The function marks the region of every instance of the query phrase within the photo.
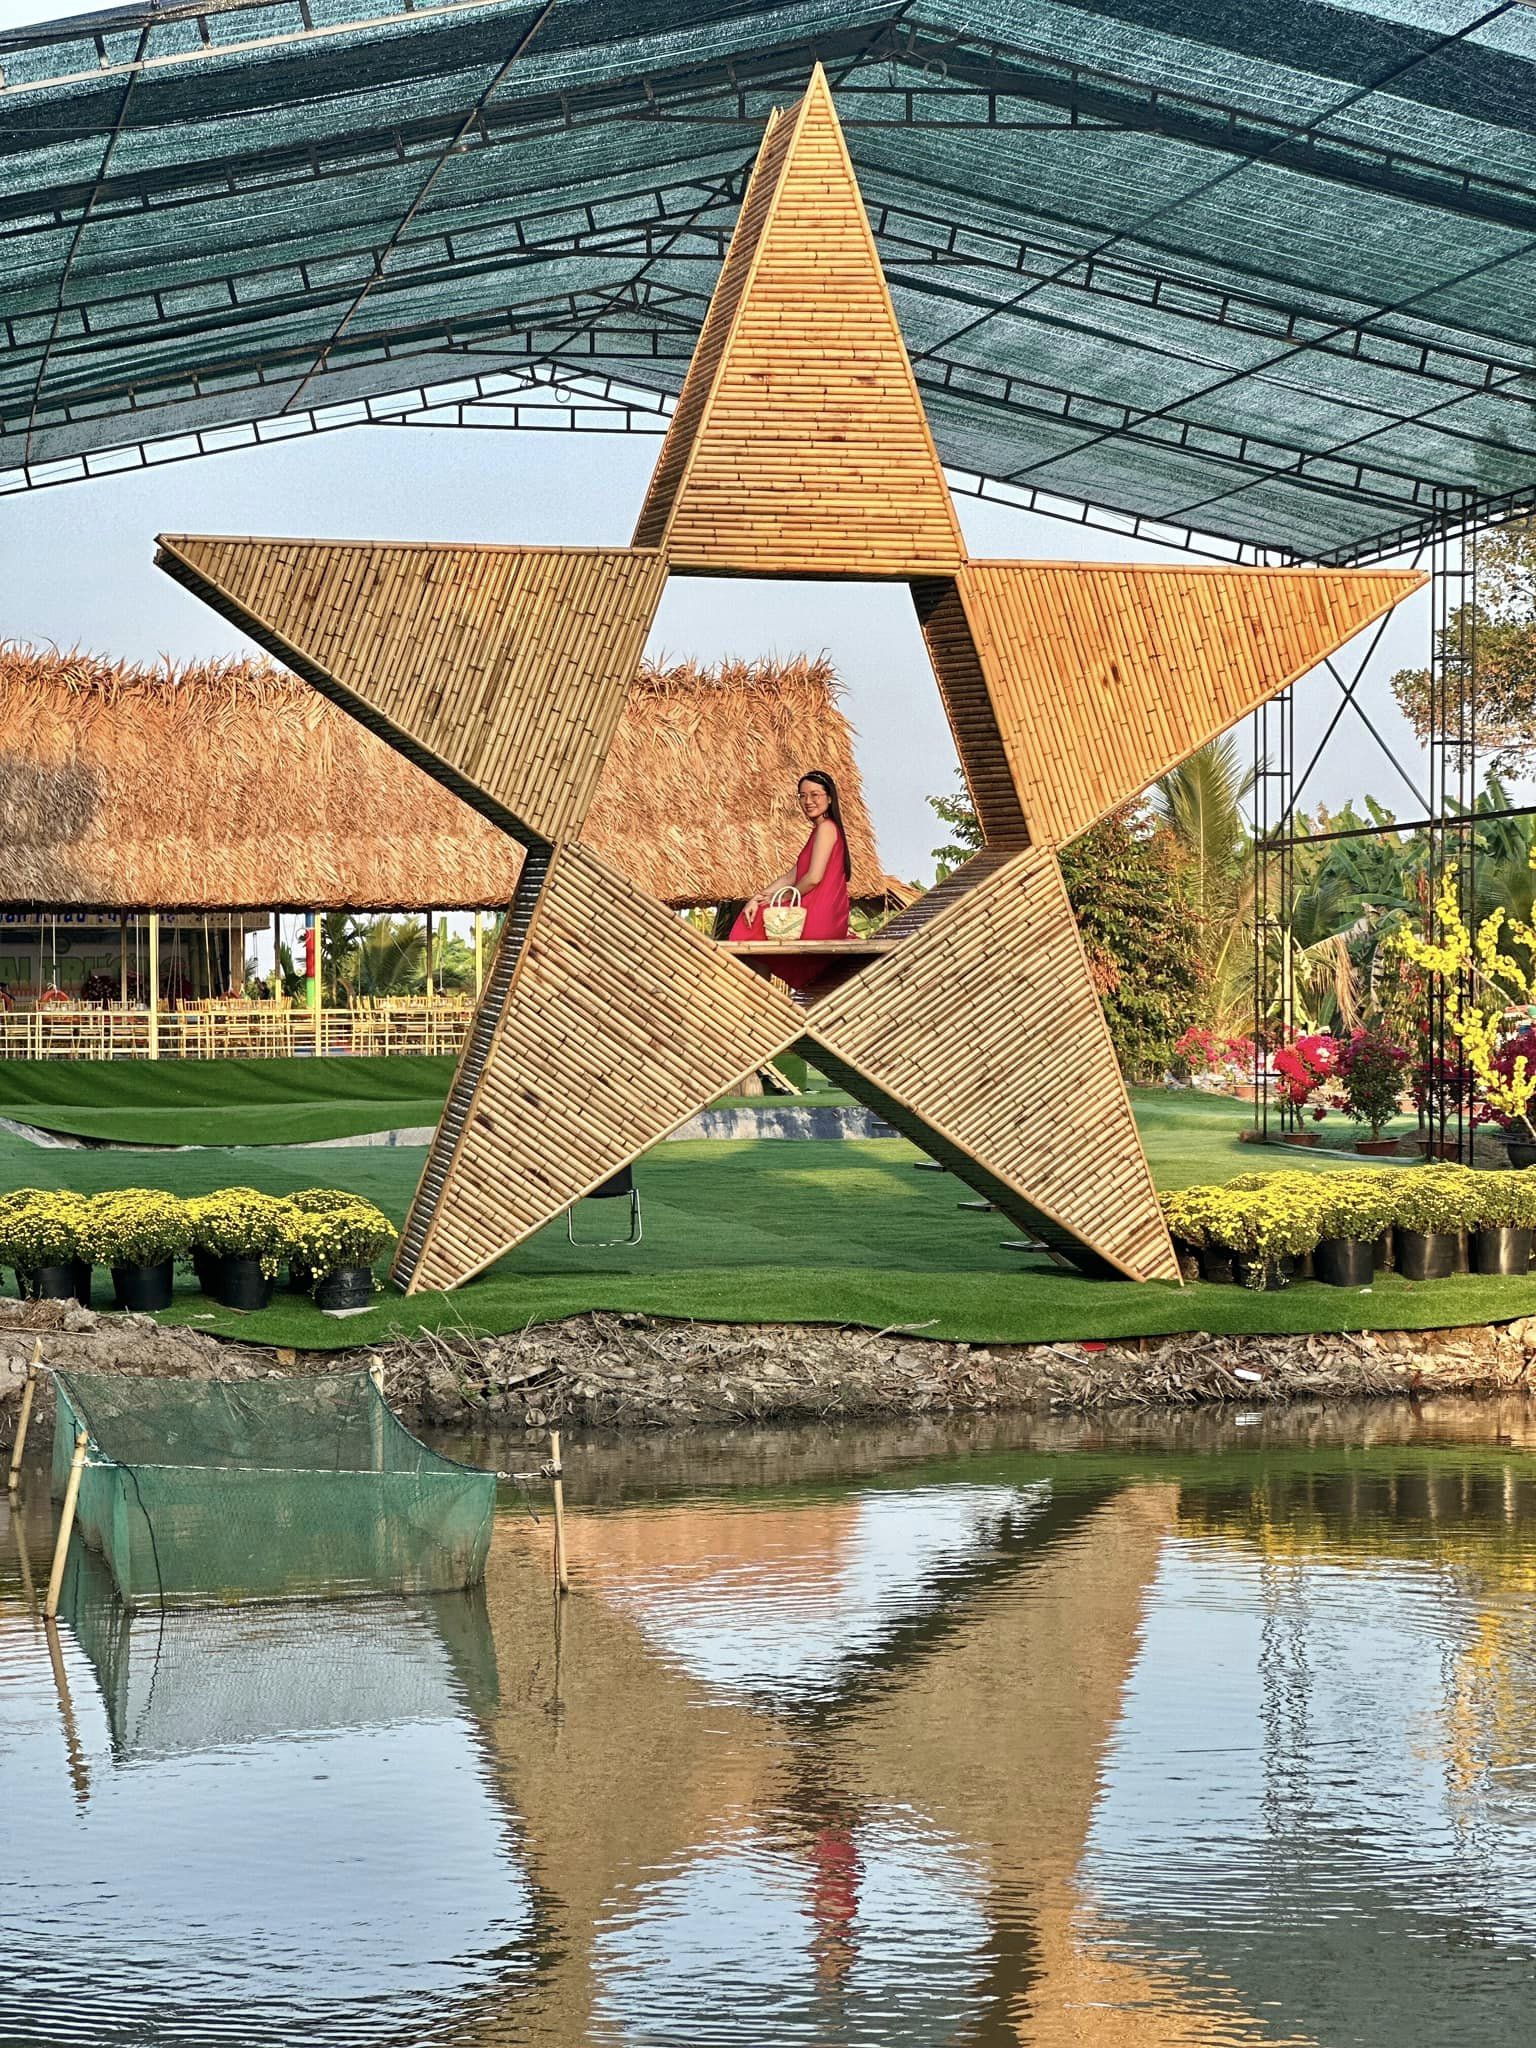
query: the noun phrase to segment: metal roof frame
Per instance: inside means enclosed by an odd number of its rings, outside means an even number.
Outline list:
[[[522,427],[652,431],[686,364],[769,105],[795,97],[813,60],[826,62],[941,451],[957,489],[1236,560],[1366,561],[1536,504],[1536,348],[1521,310],[1536,292],[1536,15],[1519,0],[1290,0],[1220,14],[1195,0],[638,0],[617,19],[607,0],[377,0],[225,0],[225,4],[127,8],[0,35],[0,493],[361,421],[485,424],[488,400]],[[464,361],[472,402],[436,396]]]

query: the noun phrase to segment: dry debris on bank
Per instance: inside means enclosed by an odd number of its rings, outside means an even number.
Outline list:
[[[353,1368],[381,1359],[390,1399],[407,1420],[459,1426],[485,1422],[502,1429],[573,1426],[635,1430],[737,1422],[894,1417],[1026,1409],[1057,1412],[1279,1402],[1427,1393],[1511,1391],[1526,1388],[1536,1363],[1536,1316],[1507,1324],[1432,1331],[1254,1337],[1187,1335],[1107,1345],[976,1346],[817,1326],[752,1326],[667,1322],[636,1314],[592,1314],[498,1338],[428,1333],[388,1348],[324,1357],[229,1342],[132,1314],[99,1314],[71,1304],[0,1302],[0,1417],[12,1414],[35,1341],[47,1365],[175,1374],[219,1380]]]

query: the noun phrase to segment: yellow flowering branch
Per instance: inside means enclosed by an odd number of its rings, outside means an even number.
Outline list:
[[[1484,918],[1473,935],[1461,914],[1457,868],[1449,865],[1442,873],[1435,906],[1441,935],[1437,941],[1405,929],[1395,936],[1396,950],[1416,967],[1445,979],[1445,1019],[1461,1048],[1465,1063],[1489,1105],[1502,1116],[1531,1125],[1528,1113],[1536,1093],[1536,1068],[1521,1054],[1507,1071],[1500,1063],[1503,1012],[1530,1004],[1536,992],[1536,973],[1500,946],[1505,936],[1536,959],[1536,929],[1499,908]]]

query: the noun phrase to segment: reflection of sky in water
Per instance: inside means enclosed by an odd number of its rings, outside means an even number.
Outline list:
[[[1008,1531],[1038,1516],[1050,1498],[1049,1482],[1022,1488],[960,1485],[863,1493],[848,1505],[850,1513],[831,1546],[819,1541],[818,1504],[765,1503],[793,1529],[796,1516],[804,1518],[808,1544],[802,1551],[788,1535],[776,1555],[732,1558],[732,1532],[748,1547],[751,1512],[717,1511],[699,1523],[718,1547],[705,1578],[697,1570],[612,1568],[604,1576],[606,1595],[637,1623],[649,1643],[705,1683],[727,1693],[813,1699],[835,1689],[856,1667],[878,1656],[896,1628],[940,1607],[952,1582],[985,1558]]]
[[[1148,1604],[1143,1637],[1091,1832],[1083,1873],[1105,1915],[1132,1935],[1193,1955],[1230,1978],[1254,2011],[1272,1999],[1321,2042],[1439,2048],[1532,2040],[1528,1988],[1536,1944],[1536,1787],[1525,1770],[1459,1773],[1447,1714],[1486,1599],[1474,1603],[1424,1562],[1376,1563],[1362,1570],[1314,1560],[1265,1565],[1253,1551],[1223,1542],[1170,1545]],[[1536,1688],[1529,1633],[1500,1645],[1503,1683],[1531,1700]]]
[[[803,1824],[775,1837],[749,1827],[716,1839],[677,1871],[658,1874],[633,1910],[599,1925],[593,1949],[602,1984],[596,2005],[600,2040],[621,2040],[633,2048],[705,2038],[712,2042],[899,2043],[914,2048],[961,2039],[986,2010],[982,1994],[990,1939],[985,1878],[963,1846],[903,1813],[888,1812],[858,1823],[847,1842],[857,1867],[833,1929],[818,1902],[817,1839]]]
[[[312,1701],[294,1726],[278,1729],[273,1700],[253,1699],[253,1718],[267,1729],[226,1746],[199,1746],[199,1704],[162,1671],[149,1720],[184,1739],[174,1748],[116,1754],[92,1671],[66,1632],[63,1649],[89,1784],[82,1798],[73,1795],[56,1695],[31,1622],[0,1622],[4,1834],[28,1853],[0,1864],[0,2041],[234,2043],[429,2040],[457,2002],[505,1977],[487,1955],[531,1931],[531,1896],[508,1844],[506,1814],[492,1793],[446,1649],[419,1618],[397,1607],[381,1620],[367,1660],[352,1660],[345,1728],[321,1730]],[[327,1610],[268,1610],[257,1622],[270,1646],[274,1629],[287,1628],[326,1689]],[[217,1644],[205,1615],[201,1674],[215,1731],[227,1726],[232,1698],[221,1693]],[[230,1651],[242,1670],[241,1633],[252,1617],[229,1613]],[[59,1944],[67,1946],[70,1975],[60,1990]],[[379,1724],[370,1726],[368,1684],[375,1686]],[[293,1660],[278,1655],[267,1667],[271,1681]],[[436,1687],[424,1694],[424,1671],[436,1659]]]
[[[1318,2048],[1512,2048],[1536,2037],[1529,2011],[1536,1939],[1536,1566],[1515,1492],[1423,1483],[1349,1493],[1351,1551],[1317,1520],[1333,1496],[1309,1467],[1304,1514],[1270,1475],[1260,1533],[1224,1471],[1214,1506],[1156,1483],[1117,1499],[1101,1468],[1060,1455],[1054,1500],[1028,1464],[972,1466],[989,1483],[927,1485],[909,1464],[891,1478],[768,1491],[748,1455],[737,1495],[649,1499],[576,1515],[577,1585],[555,1655],[544,1531],[503,1530],[486,1601],[432,1611],[402,1602],[156,1619],[62,1635],[83,1755],[71,1759],[40,1629],[0,1617],[0,2048],[583,2048],[907,2048],[1026,2039],[1036,2048],[1303,2042]],[[0,1603],[15,1598],[0,1507]]]

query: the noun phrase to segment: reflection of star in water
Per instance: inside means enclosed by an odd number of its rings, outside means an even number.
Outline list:
[[[692,1845],[671,1868],[651,1871],[621,1901],[608,1901],[594,1928],[595,2019],[616,2036],[752,2043],[781,2038],[889,2041],[895,2013],[902,2042],[939,2044],[965,2038],[986,2013],[987,1924],[985,1875],[973,1850],[916,1814],[882,1806],[860,1817],[849,1845],[859,1870],[851,1917],[833,1952],[813,1902],[814,1866],[804,1832],[785,1833],[776,1816],[739,1822]]]
[[[726,1509],[691,1508],[680,1519],[694,1554],[684,1561],[664,1554],[643,1567],[630,1557],[621,1575],[599,1574],[605,1598],[635,1620],[649,1644],[717,1696],[777,1711],[817,1710],[846,1697],[999,1560],[1024,1550],[1053,1496],[1048,1481],[1023,1487],[954,1485],[878,1491],[786,1519],[757,1514],[744,1521]],[[670,1519],[658,1516],[650,1526],[653,1537]]]
[[[856,1931],[862,1871],[855,1814],[822,1796],[822,1814],[812,1817],[810,1905],[815,1931],[812,1946],[818,1980],[834,1988],[844,1983],[857,1953]]]
[[[799,106],[772,117],[630,549],[537,549],[164,538],[160,564],[528,848],[522,883],[397,1255],[396,1277],[409,1288],[452,1286],[485,1268],[758,1065],[792,1046],[1059,1253],[1142,1278],[1177,1274],[1055,850],[1334,649],[1424,579],[1372,572],[1157,569],[968,560],[825,79],[818,67]],[[794,1004],[597,859],[578,834],[668,573],[904,579],[911,587],[986,843],[980,853]]]

